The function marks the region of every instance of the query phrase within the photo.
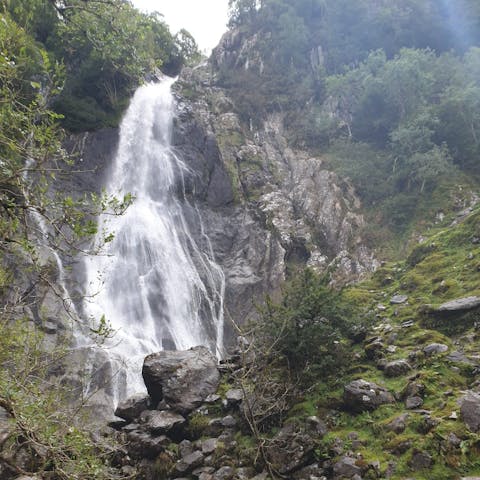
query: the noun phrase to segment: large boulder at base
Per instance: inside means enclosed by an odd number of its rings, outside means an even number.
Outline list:
[[[185,351],[164,351],[148,355],[144,361],[142,373],[147,390],[154,403],[164,400],[172,409],[181,413],[187,413],[198,407],[210,395],[216,392],[220,380],[220,376],[217,366],[217,360],[206,347],[199,346]]]
[[[480,429],[480,394],[470,391],[469,390],[460,400],[460,409],[462,418],[465,423],[469,429],[473,432],[478,432]]]
[[[383,387],[379,386],[372,382],[368,382],[362,379],[358,379],[351,382],[344,387],[344,405],[346,409],[353,411],[373,410],[383,404],[394,403],[395,399],[391,393]]]

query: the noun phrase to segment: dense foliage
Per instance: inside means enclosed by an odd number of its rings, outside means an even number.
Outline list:
[[[14,21],[44,47],[50,58],[65,65],[66,77],[63,89],[54,100],[54,110],[64,115],[64,126],[73,131],[79,131],[117,125],[120,114],[124,109],[133,90],[147,74],[159,69],[168,74],[176,74],[184,63],[198,58],[198,48],[190,34],[183,30],[176,36],[172,35],[160,14],[145,14],[138,11],[128,2],[121,0],[98,0],[94,1],[70,0],[62,2],[39,0],[26,1],[20,0],[3,0],[3,9],[11,15]]]
[[[240,35],[250,38],[251,51],[237,62],[243,69],[234,68],[225,62],[218,81],[230,90],[242,118],[259,123],[271,112],[283,112],[285,125],[292,141],[301,147],[328,154],[331,166],[352,180],[367,207],[383,212],[380,222],[398,232],[407,231],[420,199],[434,191],[446,179],[467,175],[475,179],[480,172],[480,49],[480,10],[477,2],[470,0],[453,1],[413,0],[378,1],[282,0],[231,0],[231,24]],[[247,93],[242,85],[246,82],[254,86]]]
[[[280,358],[287,363],[288,368],[303,382],[319,377],[325,379],[338,372],[350,362],[350,339],[354,338],[365,325],[360,326],[362,320],[355,309],[342,298],[341,293],[331,289],[328,285],[328,276],[320,277],[307,268],[291,280],[285,289],[282,300],[279,304],[269,300],[261,310],[262,318],[260,330],[256,335],[264,343],[264,350],[270,352],[273,358]]]

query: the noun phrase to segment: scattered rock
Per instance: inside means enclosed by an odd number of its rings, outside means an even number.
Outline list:
[[[460,410],[462,418],[465,423],[469,429],[473,432],[478,432],[480,429],[480,394],[469,391],[460,399]]]
[[[139,458],[156,458],[158,454],[164,451],[166,446],[170,444],[171,440],[167,437],[163,435],[161,436],[154,436],[142,431],[136,430],[128,433],[127,436],[129,453],[133,456]]]
[[[211,404],[215,403],[221,399],[220,395],[216,394],[212,394],[210,395],[209,395],[205,398],[204,403]]]
[[[210,439],[203,440],[201,443],[201,450],[204,455],[208,455],[214,452],[217,448],[218,440],[214,438],[210,438]]]
[[[423,352],[428,356],[436,354],[439,354],[447,352],[449,348],[448,347],[447,345],[438,343],[432,343],[425,347],[424,346]]]
[[[395,399],[391,393],[383,387],[381,387],[372,382],[368,382],[362,379],[354,380],[344,387],[344,404],[347,409],[354,411],[372,410],[383,404],[394,403]]]
[[[333,467],[334,475],[341,478],[351,478],[355,475],[361,475],[362,472],[360,467],[356,465],[356,461],[353,457],[343,456],[339,461],[335,463]]]
[[[401,359],[402,360],[397,360],[390,362],[385,365],[384,371],[386,376],[391,377],[395,377],[403,375],[409,372],[412,368],[409,363],[405,360]]]
[[[232,428],[236,426],[237,422],[233,416],[229,415],[228,415],[221,420],[221,424],[223,427]]]
[[[270,462],[280,474],[285,475],[297,470],[307,465],[313,461],[313,456],[315,444],[311,436],[305,432],[297,429],[298,427],[292,423],[284,427],[277,433],[268,446],[266,451]]]
[[[228,466],[223,466],[213,475],[213,479],[216,480],[228,480],[232,479],[235,474],[235,471],[232,467]]]
[[[326,424],[316,416],[311,416],[306,419],[306,428],[307,432],[321,438],[327,434],[328,430]]]
[[[394,295],[390,300],[390,304],[394,305],[403,304],[407,302],[408,298],[408,296],[404,295]]]
[[[196,468],[203,464],[204,456],[200,451],[195,451],[187,456],[182,458],[176,463],[175,468],[175,472],[181,474],[181,475],[190,473],[192,471]]]
[[[186,421],[184,417],[179,414],[171,411],[151,411],[144,417],[145,421],[146,427],[149,431],[155,434],[160,434],[167,433],[180,427],[185,424]]]
[[[148,355],[144,361],[142,373],[148,392],[153,401],[157,403],[163,399],[175,410],[181,413],[187,413],[198,407],[208,396],[215,393],[219,384],[220,376],[217,366],[217,360],[206,347],[200,346],[184,351],[164,351]]]
[[[432,458],[428,452],[422,451],[418,451],[413,453],[412,457],[409,463],[410,467],[415,471],[426,469],[430,468],[433,462]]]
[[[122,402],[118,406],[115,411],[115,415],[121,418],[130,422],[139,417],[143,411],[148,409],[150,405],[150,401],[149,397],[143,394],[137,394]]]
[[[422,398],[417,396],[412,396],[414,397],[408,397],[405,401],[405,405],[407,409],[415,409],[421,407],[423,404],[423,400]]]
[[[464,354],[462,352],[458,351],[453,351],[446,357],[447,359],[448,360],[454,363],[462,363],[470,365],[474,365],[475,363]]]
[[[401,325],[402,328],[409,328],[413,326],[414,326],[415,322],[412,320],[407,320],[409,321],[402,322]]]
[[[380,311],[384,311],[388,308],[386,306],[382,304],[378,304],[376,308],[378,308],[376,309]]]
[[[240,389],[231,389],[226,392],[225,397],[225,398],[227,402],[227,406],[230,407],[234,406],[240,403],[243,399],[243,391]]]
[[[364,349],[366,357],[371,360],[381,357],[383,354],[383,350],[385,349],[385,345],[383,343],[380,338],[375,338],[367,343]]]
[[[393,353],[392,354],[396,352],[397,348],[395,345],[388,345],[386,350],[388,354],[389,353]]]
[[[398,434],[402,433],[406,428],[406,423],[407,419],[411,416],[407,413],[404,413],[394,419],[388,424],[387,425],[387,429],[388,429]]]

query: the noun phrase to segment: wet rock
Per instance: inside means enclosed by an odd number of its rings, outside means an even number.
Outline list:
[[[409,372],[412,368],[409,363],[405,360],[396,360],[386,364],[384,370],[386,376],[391,377],[395,377],[403,375]]]
[[[210,395],[215,393],[219,385],[220,375],[217,366],[217,360],[206,347],[199,346],[185,351],[163,351],[149,355],[145,358],[142,373],[148,392],[154,402],[158,402],[163,399],[175,410],[181,413],[187,413],[200,406],[203,401]]]
[[[408,298],[408,296],[404,295],[394,295],[390,300],[390,304],[395,305],[403,304],[407,302]]]
[[[188,474],[196,468],[202,465],[204,460],[204,455],[198,451],[194,451],[194,452],[182,458],[176,463],[175,468],[175,473],[183,475]]]
[[[394,403],[395,399],[391,393],[383,387],[379,386],[372,382],[368,382],[362,379],[359,379],[351,382],[344,387],[344,404],[347,409],[354,411],[372,410],[383,404]]]
[[[408,413],[404,413],[394,419],[388,424],[387,425],[387,429],[392,431],[398,434],[402,433],[406,428],[406,422],[410,416]]]
[[[133,421],[140,416],[143,411],[148,409],[150,405],[150,400],[148,396],[141,394],[137,394],[124,401],[119,404],[115,411],[115,415],[128,421]]]
[[[463,420],[469,429],[473,432],[479,432],[480,428],[480,395],[469,390],[460,400],[460,408],[461,416]]]
[[[421,407],[423,404],[423,400],[422,398],[417,396],[412,396],[414,397],[408,397],[405,401],[405,405],[407,409],[415,409]]]
[[[447,352],[449,348],[448,347],[447,345],[438,343],[432,343],[423,348],[423,352],[428,356],[436,354],[439,354]]]
[[[426,469],[430,468],[432,466],[433,462],[432,458],[428,452],[424,451],[418,451],[413,453],[412,457],[409,463],[410,467],[415,471]]]
[[[147,429],[151,432],[155,434],[159,434],[168,433],[172,431],[178,431],[179,428],[184,425],[186,421],[184,417],[174,412],[170,411],[150,411],[145,417],[145,425]]]
[[[352,478],[355,474],[360,476],[362,472],[360,467],[356,465],[356,459],[348,456],[343,456],[339,461],[334,464],[333,469],[335,476],[341,478]]]

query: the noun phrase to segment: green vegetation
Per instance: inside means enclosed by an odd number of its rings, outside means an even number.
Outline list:
[[[19,0],[3,0],[2,9],[21,28],[47,52],[49,59],[65,65],[65,83],[54,99],[54,110],[64,116],[63,125],[71,131],[92,130],[107,126],[116,126],[133,90],[143,81],[146,75],[158,69],[175,76],[186,62],[193,62],[199,59],[198,48],[192,36],[183,29],[174,37],[159,14],[142,14],[129,3],[122,0],[102,0],[91,2],[72,0],[61,2],[42,0],[33,0],[26,2]]]

